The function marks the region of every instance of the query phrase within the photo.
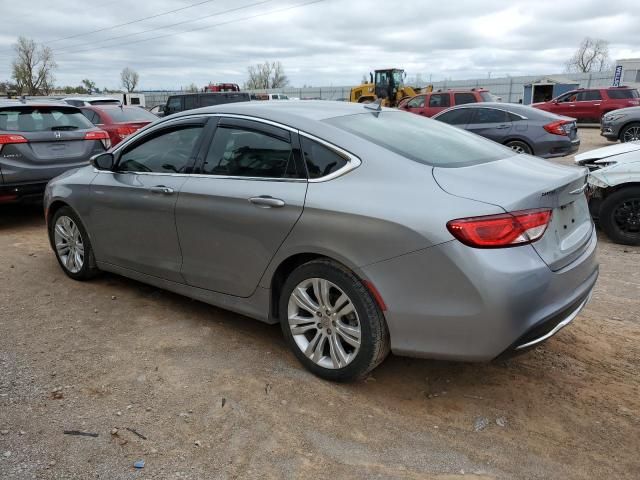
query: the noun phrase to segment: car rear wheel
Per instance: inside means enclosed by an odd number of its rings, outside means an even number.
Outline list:
[[[337,263],[326,260],[315,260],[299,267],[293,271],[283,286],[279,305],[280,319],[285,339],[301,363],[314,374],[326,379],[336,381],[352,381],[363,377],[385,359],[389,351],[389,334],[382,311],[364,284],[351,272]]]
[[[599,221],[600,225],[609,238],[616,243],[627,245],[640,245],[640,187],[628,187],[617,191],[607,196],[603,202],[600,210]]]
[[[515,140],[505,143],[505,145],[513,150],[517,153],[522,154],[532,154],[532,150],[529,146],[529,145],[524,142]]]
[[[634,141],[640,141],[640,123],[635,123],[627,126],[621,131],[620,136],[620,140],[624,143]]]
[[[49,238],[57,259],[64,272],[71,278],[75,280],[86,280],[95,276],[99,271],[96,266],[90,241],[85,229],[76,213],[70,207],[63,207],[55,212],[49,227]]]

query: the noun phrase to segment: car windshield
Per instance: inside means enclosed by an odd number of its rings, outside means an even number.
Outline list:
[[[325,122],[405,157],[424,164],[441,167],[461,167],[503,159],[512,155],[512,151],[479,136],[439,122],[404,112],[385,111],[380,114],[370,113],[328,118]]]
[[[9,131],[32,132],[63,130],[90,129],[94,127],[78,109],[73,107],[45,106],[16,106],[7,108],[0,109],[0,131]]]
[[[113,121],[117,123],[124,122],[152,122],[158,119],[157,117],[151,113],[139,107],[133,107],[129,108],[115,108],[105,109],[105,111]]]

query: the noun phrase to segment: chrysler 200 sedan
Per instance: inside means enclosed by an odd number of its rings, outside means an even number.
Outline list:
[[[44,200],[51,245],[64,272],[73,279],[85,281],[101,271],[113,272],[270,323],[280,323],[288,344],[304,366],[323,378],[346,381],[360,378],[380,363],[390,351],[400,355],[480,362],[540,344],[574,319],[587,302],[597,278],[596,238],[584,193],[587,169],[557,165],[527,156],[446,124],[396,110],[338,102],[251,102],[193,110],[165,118],[137,132],[110,151],[93,157],[90,166],[66,173],[49,183]]]

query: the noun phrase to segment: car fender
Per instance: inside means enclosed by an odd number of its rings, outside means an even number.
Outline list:
[[[628,183],[640,183],[640,159],[632,161],[617,161],[617,162],[597,170],[591,172],[588,179],[588,183],[596,187],[603,188],[608,188],[617,186]]]

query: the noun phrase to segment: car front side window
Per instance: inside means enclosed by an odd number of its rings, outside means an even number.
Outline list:
[[[203,129],[203,125],[185,125],[168,130],[164,130],[125,150],[119,160],[117,170],[121,172],[181,173],[185,173],[194,154],[197,143]]]

